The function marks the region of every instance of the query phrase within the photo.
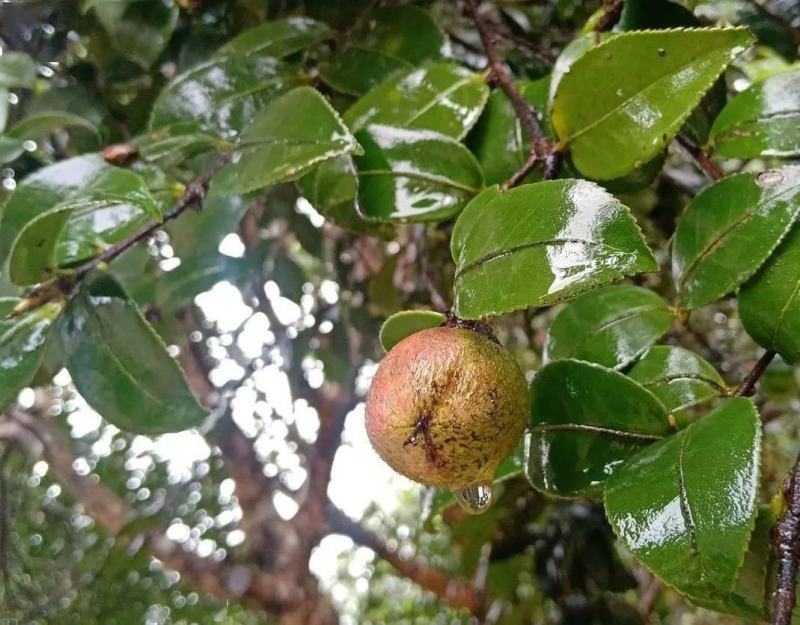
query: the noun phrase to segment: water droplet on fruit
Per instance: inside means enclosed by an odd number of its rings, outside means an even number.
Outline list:
[[[491,505],[493,497],[492,484],[479,484],[465,488],[453,490],[453,494],[458,504],[467,512],[471,514],[480,514],[486,511]]]

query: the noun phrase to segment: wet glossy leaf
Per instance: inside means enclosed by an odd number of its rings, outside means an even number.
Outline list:
[[[62,305],[56,302],[50,302],[18,317],[7,317],[22,300],[15,298],[0,298],[0,410],[3,410],[15,401],[19,392],[30,383],[37,371],[42,359],[51,325],[60,313]]]
[[[174,167],[193,157],[219,148],[222,143],[219,138],[211,134],[198,130],[199,126],[193,122],[179,123],[163,127],[135,138],[131,143],[139,149],[139,156],[144,160],[155,164],[162,168]]]
[[[496,184],[507,180],[527,160],[529,153],[527,138],[509,100],[501,89],[495,89],[490,96],[485,109],[469,138],[469,144],[483,168],[486,184]],[[520,92],[539,112],[546,111],[549,85],[549,79],[545,78],[534,82],[527,82],[519,85]],[[526,179],[526,181],[537,180],[540,176],[538,170]]]
[[[768,77],[737,96],[724,108],[712,126],[710,141],[716,155],[732,158],[756,158],[760,156],[792,157],[800,155],[800,69],[794,69]]]
[[[742,323],[745,329],[756,342],[766,349],[777,351],[787,363],[792,364],[800,360],[800,229],[796,224],[776,251],[766,262],[754,277],[742,286],[739,297],[739,311]]]
[[[441,326],[447,318],[441,313],[428,310],[406,310],[394,314],[385,321],[380,330],[380,340],[383,347],[387,352],[395,345],[408,336],[421,330]]]
[[[574,164],[583,174],[594,179],[607,180],[623,176],[658,154],[671,140],[705,93],[729,63],[751,43],[751,37],[745,28],[733,29],[697,29],[629,32],[613,37],[589,50],[574,63],[558,84],[552,104],[552,122],[562,141],[569,145]],[[596,76],[603,76],[603,81],[597,81]]]
[[[5,50],[0,59],[0,88],[6,89],[21,88],[30,88],[34,86],[37,76],[37,64],[29,55],[19,52]]]
[[[726,394],[727,388],[724,381],[719,374],[708,362],[698,355],[688,350],[679,347],[661,345],[652,347],[633,367],[627,374],[659,398],[670,412],[675,412]]]
[[[93,8],[98,21],[108,33],[111,44],[124,56],[145,68],[150,67],[158,58],[169,42],[178,19],[178,7],[175,3],[153,2],[121,1],[96,3]]]
[[[669,585],[689,594],[706,594],[709,588],[733,590],[756,517],[761,433],[760,419],[753,404],[744,398],[734,398],[683,431],[640,452],[613,475],[607,484],[605,500],[607,514],[617,535],[642,562]]]
[[[493,186],[477,196],[462,212],[455,226],[451,241],[451,252],[456,264],[455,293],[455,310],[459,316],[471,319],[502,314],[529,307],[549,305],[569,299],[590,288],[606,284],[635,273],[657,270],[656,263],[628,209],[599,186],[587,181],[565,179],[524,185],[503,193]]]
[[[390,125],[410,129],[434,130],[460,140],[478,119],[488,96],[488,89],[481,75],[454,64],[441,62],[433,64],[390,78],[364,95],[344,114],[344,120],[354,132],[372,124]]]
[[[527,440],[526,469],[529,480],[535,488],[557,496],[577,497],[600,494],[604,483],[623,462],[643,448],[674,432],[670,426],[666,408],[654,395],[623,374],[592,363],[574,360],[561,360],[549,364],[539,370],[531,386],[531,424]]]
[[[86,189],[38,216],[25,226],[15,241],[10,256],[10,277],[14,283],[23,286],[37,283],[51,277],[57,269],[74,265],[91,258],[109,247],[133,234],[145,225],[162,217],[157,203],[149,192],[143,179],[133,171],[116,168],[107,168],[88,181]]]
[[[278,98],[261,110],[243,132],[229,164],[215,176],[215,182],[221,194],[241,194],[277,183],[298,179],[320,162],[347,154],[361,151],[357,142],[334,110],[322,96],[312,88],[300,87]]]
[[[475,158],[463,144],[445,135],[431,131],[408,130],[391,126],[371,125],[355,134],[365,153],[354,159],[357,168],[359,209],[366,217],[379,220],[405,222],[444,220],[456,214],[483,188],[483,175]]]
[[[332,36],[332,30],[325,24],[306,17],[291,17],[284,19],[268,21],[254,28],[245,31],[234,38],[224,46],[221,51],[226,55],[237,56],[256,54],[281,58],[310,47]]]
[[[320,78],[336,90],[351,95],[360,96],[378,85],[393,74],[411,70],[412,65],[401,59],[396,58],[375,50],[370,50],[359,47],[350,47],[334,56],[324,65],[320,69]]]
[[[622,368],[642,354],[669,330],[674,320],[674,316],[663,299],[653,291],[635,286],[619,285],[592,290],[580,296],[570,303],[560,312],[551,325],[545,349],[545,359],[550,361],[568,358],[574,358],[597,363],[612,368]]]
[[[199,425],[207,415],[194,398],[175,360],[168,354],[166,347],[118,285],[106,276],[82,287],[66,308],[64,321],[59,328],[67,368],[78,391],[101,416],[123,430],[151,434],[178,431]]]
[[[101,171],[109,168],[99,154],[89,154],[65,160],[38,170],[21,181],[5,206],[0,219],[0,257],[4,266],[14,241],[24,226],[38,215],[42,214],[85,187],[91,179]]]
[[[279,94],[302,82],[298,70],[282,64],[272,57],[249,56],[219,58],[199,65],[180,75],[164,88],[153,106],[149,128],[153,130],[177,123],[195,121],[204,130],[218,134],[228,139],[234,138],[266,104]]]
[[[27,116],[7,131],[7,136],[22,140],[29,139],[33,140],[49,135],[58,130],[70,128],[78,128],[89,132],[99,140],[99,134],[96,126],[83,117],[62,111],[50,111]]]
[[[426,61],[440,56],[445,46],[445,38],[427,11],[411,5],[387,6],[376,8],[366,17],[364,27],[355,39],[360,47],[381,52],[389,56],[403,60],[416,66]]]
[[[732,291],[755,273],[781,241],[800,210],[800,167],[789,167],[756,175],[747,173],[728,176],[703,190],[691,203],[679,220],[673,242],[672,268],[681,306],[691,310],[710,303]]]

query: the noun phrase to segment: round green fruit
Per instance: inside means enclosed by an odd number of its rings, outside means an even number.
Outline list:
[[[434,486],[461,489],[490,482],[500,461],[514,449],[526,427],[528,412],[527,384],[519,365],[509,352],[488,338],[472,330],[440,327],[414,333],[397,343],[380,363],[368,395],[366,405],[366,423],[369,439],[378,453],[394,470],[415,481]]]

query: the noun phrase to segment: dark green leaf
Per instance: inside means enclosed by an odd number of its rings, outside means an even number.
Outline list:
[[[153,2],[144,2],[120,0],[113,2],[95,2],[94,11],[98,20],[109,35],[109,40],[119,53],[143,67],[148,68],[156,61],[169,42],[178,19],[178,7],[175,3]]]
[[[551,325],[545,350],[545,360],[573,358],[597,363],[612,368],[622,368],[637,358],[668,331],[674,320],[674,316],[663,299],[652,291],[640,287],[621,285],[593,290],[577,298],[562,310]]]
[[[691,11],[679,4],[670,0],[627,0],[624,4],[619,24],[622,31],[657,29],[700,26],[700,22]]]
[[[50,302],[31,311],[16,317],[8,316],[22,300],[15,298],[0,298],[0,410],[3,410],[15,401],[19,392],[31,382],[39,367],[45,349],[45,345],[51,325],[61,312],[62,304],[57,302]]]
[[[62,111],[49,111],[26,116],[6,132],[7,136],[22,140],[30,139],[34,140],[49,135],[58,130],[69,128],[79,128],[91,132],[99,141],[99,134],[96,126],[83,117]]]
[[[652,347],[633,367],[628,375],[647,389],[660,399],[671,413],[684,409],[726,394],[727,390],[724,381],[716,370],[700,356],[688,350],[678,347],[660,345]]]
[[[320,94],[310,87],[300,87],[276,99],[261,110],[243,132],[230,163],[214,177],[221,194],[240,194],[278,183],[298,179],[320,162],[347,154],[360,152],[360,146],[331,106]]]
[[[716,154],[723,157],[748,159],[763,156],[790,157],[800,156],[800,69],[794,69],[773,75],[754,85],[736,97],[723,109],[712,126],[710,140]]]
[[[681,306],[692,310],[710,303],[729,293],[755,273],[767,259],[785,235],[800,210],[800,167],[789,167],[755,175],[747,173],[729,176],[708,187],[695,197],[678,222],[673,245],[672,268]]]
[[[734,398],[683,431],[640,452],[615,473],[608,482],[605,496],[606,512],[617,534],[643,563],[668,584],[687,594],[706,594],[711,589],[732,590],[742,563],[757,512],[761,432],[759,416],[752,403],[745,398]]]
[[[460,140],[478,119],[488,96],[488,90],[482,76],[455,64],[442,62],[433,64],[390,78],[364,95],[344,114],[344,120],[353,131],[359,130],[371,124],[380,124],[412,129],[433,130]]]
[[[218,282],[226,280],[234,284],[240,284],[247,273],[246,262],[240,258],[234,258],[211,252],[187,256],[177,268],[164,274],[157,282],[155,296],[156,305],[163,314],[170,314],[192,303],[193,298],[197,295],[212,288]]]
[[[37,77],[37,64],[29,55],[19,52],[4,50],[2,55],[0,55],[0,88],[6,89],[21,88],[33,88]]]
[[[178,365],[169,355],[165,346],[117,284],[107,277],[102,277],[91,284],[82,286],[67,307],[64,322],[60,324],[61,340],[67,367],[77,389],[90,405],[107,420],[126,431],[151,434],[178,431],[199,425],[207,415],[194,398]]]
[[[626,459],[665,436],[673,433],[665,406],[651,393],[634,381],[620,373],[595,364],[574,360],[560,360],[547,365],[539,370],[531,386],[531,425],[527,441],[526,468],[529,479],[535,488],[559,496],[586,496],[599,494],[604,483]]]
[[[402,6],[386,6],[375,9],[366,18],[364,27],[355,39],[360,47],[381,52],[389,56],[417,65],[440,56],[445,46],[445,37],[427,12],[415,6],[404,5]]]
[[[281,58],[319,43],[332,35],[331,29],[323,23],[304,17],[291,17],[289,18],[269,21],[246,31],[235,37],[222,48],[222,52],[227,55],[239,57],[254,54]]]
[[[486,184],[497,184],[506,180],[523,165],[529,154],[528,139],[510,102],[502,89],[495,89],[490,96],[484,111],[469,139],[469,144],[483,168]],[[533,82],[521,83],[518,87],[523,96],[540,112],[546,111],[549,85],[549,77]],[[539,177],[538,171],[525,180],[530,181]]]
[[[524,185],[503,193],[495,186],[478,195],[464,210],[455,225],[451,241],[451,253],[456,263],[455,310],[459,316],[472,319],[501,314],[528,307],[549,305],[569,299],[590,288],[609,283],[631,274],[658,269],[655,260],[627,208],[600,187],[587,181],[567,179]]]
[[[391,126],[371,125],[355,134],[358,141],[363,147],[364,155],[354,159],[357,167],[359,208],[366,217],[380,220],[405,222],[444,220],[457,214],[483,187],[483,176],[475,157],[459,142],[445,135],[431,131],[408,130]]]
[[[585,175],[595,179],[608,180],[621,177],[658,154],[671,140],[705,93],[728,64],[750,44],[751,38],[746,28],[733,29],[694,29],[663,31],[635,31],[615,36],[589,50],[574,63],[558,84],[552,106],[552,122],[562,141],[569,145],[574,165]]]
[[[219,58],[197,66],[182,74],[165,87],[153,105],[150,121],[150,129],[154,130],[177,123],[195,121],[204,130],[218,134],[228,139],[235,137],[254,116],[260,110],[277,95],[301,82],[299,70],[283,65],[274,58],[251,56]]]
[[[374,88],[390,76],[404,70],[409,71],[412,67],[409,63],[374,50],[369,50],[358,47],[350,47],[334,56],[324,65],[320,69],[320,77],[335,90],[352,95],[359,96]]]
[[[421,330],[441,326],[447,318],[442,313],[426,310],[406,310],[394,314],[385,321],[380,330],[380,340],[383,347],[387,352],[399,342],[408,336]]]
[[[766,349],[777,351],[787,363],[793,364],[800,360],[800,235],[800,228],[796,223],[776,252],[769,258],[756,275],[743,285],[739,297],[739,310],[743,326],[756,342]]]

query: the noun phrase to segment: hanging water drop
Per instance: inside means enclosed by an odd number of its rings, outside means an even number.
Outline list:
[[[491,505],[493,497],[492,484],[479,484],[461,489],[454,489],[452,492],[458,504],[467,512],[471,514],[480,514],[486,511]]]

